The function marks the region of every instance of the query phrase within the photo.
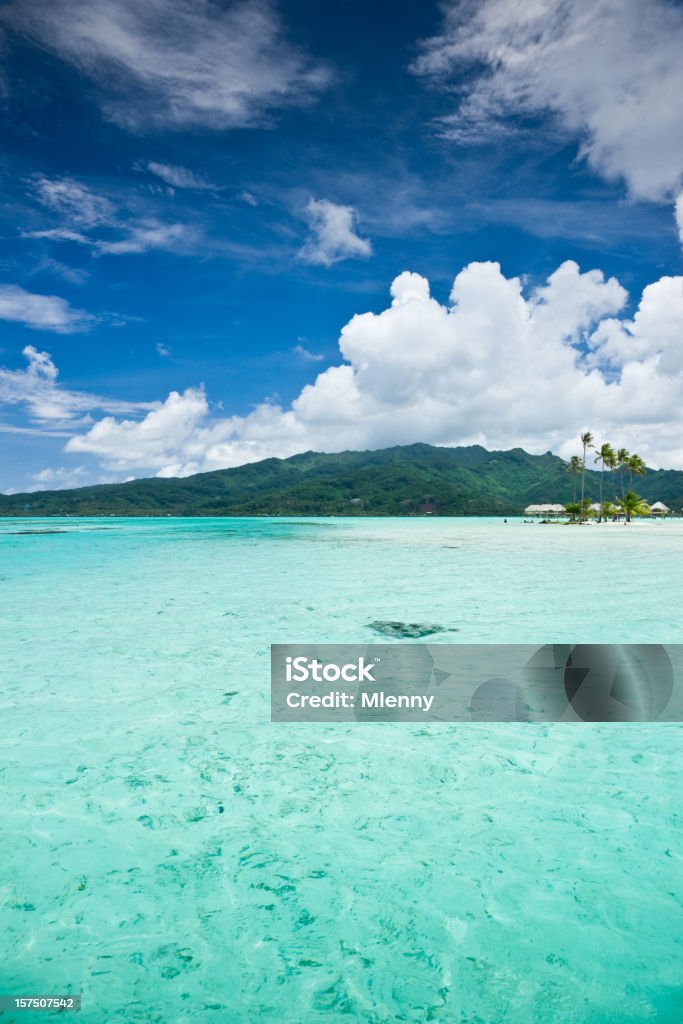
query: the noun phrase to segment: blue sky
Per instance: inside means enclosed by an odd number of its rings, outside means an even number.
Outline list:
[[[0,7],[3,115],[0,310],[0,490],[22,490],[199,471],[312,448],[329,451],[418,441],[572,452],[582,427],[641,451],[652,464],[683,467],[679,398],[683,372],[683,292],[681,245],[675,212],[683,167],[679,108],[683,85],[683,9],[680,3],[544,0],[523,15],[510,0],[418,5],[405,3],[219,2],[104,0],[14,0]]]

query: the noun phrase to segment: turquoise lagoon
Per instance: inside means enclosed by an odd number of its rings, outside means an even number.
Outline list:
[[[681,727],[674,725],[272,725],[269,720],[269,645],[273,642],[381,642],[367,625],[379,619],[438,623],[445,642],[682,642],[683,523],[573,529],[480,519],[36,519],[0,521],[1,774],[3,815],[0,992],[82,992],[81,1023],[324,1024],[488,1024],[678,1022],[683,1018]],[[5,1020],[51,1019],[8,1013]]]

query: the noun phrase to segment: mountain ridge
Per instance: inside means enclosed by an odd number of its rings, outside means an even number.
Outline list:
[[[491,451],[479,445],[447,447],[418,443],[411,445],[335,453],[303,452],[285,459],[270,458],[241,466],[196,474],[182,478],[144,478],[117,484],[103,484],[58,491],[39,491],[0,496],[0,516],[125,515],[251,516],[256,515],[516,515],[532,502],[570,502],[573,498],[575,481],[580,492],[580,478],[570,477],[566,462],[550,452],[533,456],[521,448]],[[678,512],[683,504],[683,471],[649,469],[634,482],[634,489],[649,501],[661,500]],[[587,467],[585,494],[596,502],[599,498],[600,472]],[[605,499],[621,493],[622,477],[604,472],[603,489]]]

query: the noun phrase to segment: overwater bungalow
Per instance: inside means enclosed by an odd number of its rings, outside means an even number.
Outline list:
[[[530,516],[540,516],[544,518],[551,518],[566,515],[566,510],[564,505],[558,504],[531,504],[524,509],[524,514]]]

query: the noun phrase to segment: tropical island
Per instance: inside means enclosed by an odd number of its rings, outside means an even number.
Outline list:
[[[659,501],[678,514],[683,506],[683,471],[654,469],[623,458],[613,466],[604,446],[593,458],[592,435],[583,435],[581,456],[568,462],[551,453],[532,455],[519,448],[503,451],[489,451],[479,445],[451,448],[417,444],[363,452],[349,451],[333,454],[308,452],[285,459],[272,458],[234,468],[179,478],[151,478],[65,490],[41,491],[0,496],[0,516],[475,516],[480,515],[519,516],[532,504],[558,503],[571,519],[584,522],[595,513],[589,507],[596,502],[602,510],[598,518],[612,518],[618,509],[630,508],[629,519],[644,512],[645,506]],[[638,476],[640,494],[635,495],[631,481]]]
[[[623,521],[627,524],[639,517],[652,516],[660,518],[671,514],[673,510],[660,500],[650,503],[633,490],[633,476],[641,477],[649,472],[643,459],[636,453],[631,453],[625,448],[616,449],[607,441],[596,447],[593,432],[587,431],[580,435],[582,455],[573,455],[567,464],[567,471],[574,479],[574,489],[572,501],[564,505],[558,503],[542,505],[531,504],[525,508],[525,516],[542,516],[544,521],[552,521],[564,516],[572,524],[590,521],[605,522]],[[587,456],[590,449],[594,452],[594,462],[600,464],[599,501],[595,502],[586,496],[585,489],[587,466]],[[577,500],[577,478],[581,478],[581,500]],[[605,487],[605,474],[608,470],[608,488]],[[611,497],[607,496],[607,491],[611,491]]]

